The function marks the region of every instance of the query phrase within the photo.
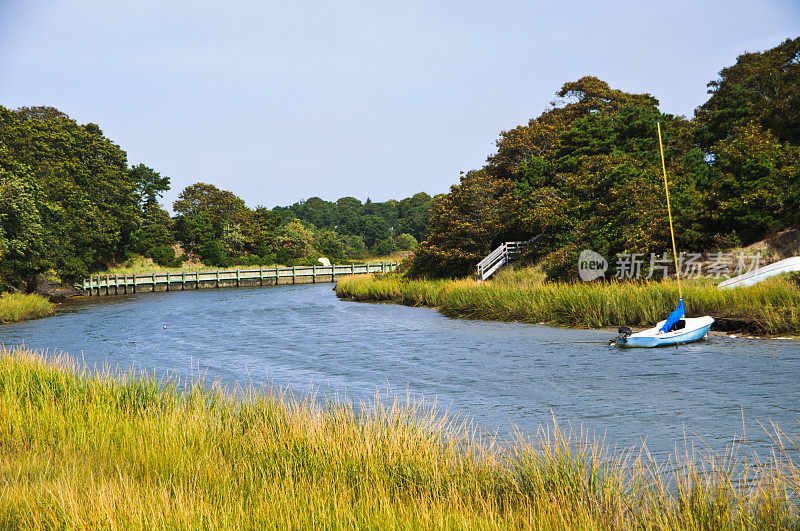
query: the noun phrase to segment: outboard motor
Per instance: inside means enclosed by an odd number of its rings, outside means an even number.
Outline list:
[[[633,332],[631,328],[626,326],[619,326],[618,331],[619,335],[615,339],[611,341],[610,346],[612,346],[620,341],[624,343],[626,342],[626,338],[632,334]]]

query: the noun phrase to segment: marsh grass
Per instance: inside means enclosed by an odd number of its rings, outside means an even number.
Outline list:
[[[4,293],[0,295],[0,323],[7,323],[30,319],[38,318],[50,315],[54,312],[54,306],[48,299],[36,294]]]
[[[115,371],[90,373],[65,358],[30,351],[0,349],[0,528],[46,529],[143,528],[149,529],[334,528],[648,528],[785,528],[799,525],[797,500],[800,474],[790,455],[799,440],[776,431],[776,449],[767,461],[741,460],[734,449],[723,455],[688,451],[661,464],[647,458],[646,452],[613,452],[584,434],[555,425],[534,435],[503,440],[474,431],[469,424],[438,415],[433,409],[398,400],[374,402],[357,407],[333,400],[321,407],[318,401],[272,390],[226,389],[197,382],[186,384]]]
[[[497,279],[479,283],[471,279],[453,280],[409,280],[393,275],[380,278],[365,276],[340,279],[335,292],[341,297],[361,301],[398,301],[404,304],[436,307],[444,314],[453,317],[511,321],[595,328],[624,325],[635,326],[651,326],[663,319],[674,309],[678,298],[678,287],[674,281],[655,282],[557,283],[543,281],[543,276],[535,271],[507,271]],[[684,282],[684,299],[689,316],[710,315],[739,322],[749,332],[762,334],[800,333],[800,291],[794,283],[784,278],[774,278],[751,287],[720,291],[711,281]]]

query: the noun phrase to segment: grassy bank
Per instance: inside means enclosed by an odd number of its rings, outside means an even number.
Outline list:
[[[360,301],[396,301],[409,305],[421,305],[439,308],[446,315],[453,317],[513,321],[593,328],[624,325],[637,326],[652,326],[674,309],[678,296],[678,286],[673,282],[617,283],[544,283],[540,275],[530,271],[510,271],[503,276],[480,284],[472,280],[411,281],[395,277],[380,278],[368,277],[343,278],[336,286],[337,296]],[[731,320],[749,332],[763,334],[800,333],[800,289],[788,280],[777,278],[746,288],[719,290],[709,282],[692,282],[684,284],[684,298],[689,316],[711,315],[718,319]]]
[[[0,295],[0,323],[7,323],[43,317],[53,314],[54,309],[53,304],[45,298],[35,294],[4,293]]]
[[[684,456],[658,466],[631,454],[613,453],[578,436],[553,429],[526,440],[504,441],[481,439],[464,426],[436,416],[433,412],[403,405],[375,403],[360,411],[335,403],[322,408],[290,396],[239,390],[236,394],[199,385],[184,386],[131,375],[74,373],[71,365],[62,358],[45,358],[32,351],[0,351],[0,528],[211,528],[215,529],[344,527],[349,528],[714,528],[741,527],[772,528],[797,526],[800,471],[780,447],[767,462],[744,462],[731,455]],[[796,436],[782,440],[798,444]]]

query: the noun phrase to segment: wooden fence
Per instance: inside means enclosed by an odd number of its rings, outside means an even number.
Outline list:
[[[189,271],[123,275],[105,275],[89,277],[76,286],[89,296],[104,296],[130,293],[232,287],[244,287],[325,282],[335,282],[337,278],[347,275],[390,272],[397,269],[397,262],[381,262],[383,263],[342,265],[246,269],[206,271]]]

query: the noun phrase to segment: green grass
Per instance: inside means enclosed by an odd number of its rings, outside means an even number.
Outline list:
[[[394,276],[379,278],[362,276],[341,279],[335,288],[338,296],[360,301],[396,301],[409,305],[421,305],[439,308],[444,314],[453,317],[526,322],[592,328],[625,325],[650,327],[674,310],[678,297],[677,283],[671,281],[636,283],[559,283],[543,282],[543,277],[532,270],[515,271],[509,270],[495,280],[479,283],[473,280],[408,280]],[[728,319],[749,332],[760,334],[800,333],[800,291],[794,283],[784,278],[774,278],[747,288],[720,290],[710,282],[689,282],[684,284],[684,298],[688,316],[710,315],[718,319]]]
[[[54,312],[54,306],[49,300],[41,296],[34,294],[4,293],[0,295],[0,323],[7,323],[30,319],[38,318],[50,315]]]
[[[355,409],[334,401],[321,408],[313,400],[281,393],[180,384],[127,373],[77,371],[68,360],[25,350],[0,350],[0,529],[179,529],[440,528],[655,529],[784,528],[797,526],[800,473],[786,448],[777,445],[773,456],[763,461],[742,460],[734,449],[724,455],[687,452],[662,463],[651,462],[640,453],[614,452],[580,434],[553,427],[534,436],[503,440],[479,435],[465,424],[404,402],[372,403]],[[797,448],[798,438],[779,433],[784,445]]]

